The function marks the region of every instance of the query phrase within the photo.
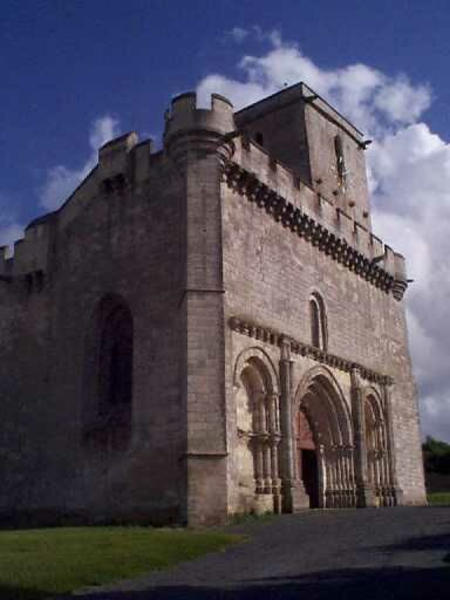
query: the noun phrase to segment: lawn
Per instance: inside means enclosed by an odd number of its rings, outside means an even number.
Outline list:
[[[170,566],[182,561],[194,558],[205,553],[224,549],[228,544],[238,541],[241,537],[214,531],[196,532],[180,529],[157,529],[145,527],[81,527],[6,531],[0,532],[0,598],[11,600],[39,600],[54,594],[67,593],[80,587],[99,585]]]
[[[450,492],[446,491],[448,492],[432,492],[427,494],[427,498],[430,505],[450,505]]]

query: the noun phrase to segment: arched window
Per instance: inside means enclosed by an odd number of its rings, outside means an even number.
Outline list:
[[[345,188],[347,171],[346,170],[344,155],[342,140],[341,136],[337,135],[334,139],[335,154],[336,160],[336,170],[338,178],[339,185],[341,188]]]
[[[119,450],[127,447],[131,433],[132,402],[133,338],[133,322],[131,313],[125,302],[117,296],[107,296],[101,301],[95,314],[91,339],[91,343],[87,349],[88,373],[84,417],[84,431],[86,440],[93,445],[111,450]]]
[[[311,344],[316,347],[322,350],[327,350],[327,323],[324,303],[322,298],[318,293],[314,292],[311,296],[309,303],[310,311],[311,337]]]

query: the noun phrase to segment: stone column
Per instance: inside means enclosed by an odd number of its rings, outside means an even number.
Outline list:
[[[256,436],[250,441],[252,442],[254,461],[255,487],[255,493],[258,494],[263,493],[264,489],[264,465],[263,450],[260,438]]]
[[[326,465],[324,445],[320,443],[317,450],[318,468],[318,484],[319,506],[321,508],[325,508],[327,505],[326,490],[328,485],[327,470]]]
[[[270,440],[271,456],[271,464],[272,486],[272,490],[274,501],[274,513],[281,513],[280,479],[279,481],[278,455],[278,445],[280,441],[280,435],[273,435]]]
[[[365,429],[365,415],[363,401],[362,383],[360,374],[358,368],[353,368],[351,372],[351,381],[352,411],[354,431],[354,445],[355,447],[354,458],[356,493],[356,502],[358,507],[376,506],[372,487],[369,483],[368,476],[368,462]]]
[[[258,427],[259,432],[264,433],[267,431],[266,400],[266,396],[263,391],[258,397],[257,401],[259,426]]]
[[[392,503],[395,505],[401,505],[403,502],[403,492],[399,486],[396,473],[393,427],[391,398],[390,387],[388,384],[384,384],[382,389],[384,400],[386,427],[386,447],[388,468],[389,484],[392,496]]]
[[[290,343],[288,339],[283,339],[281,345],[281,354],[279,366],[280,372],[280,427],[282,437],[280,447],[281,486],[282,496],[282,508],[283,512],[293,512],[294,507],[293,502],[294,469],[293,456],[293,437],[292,414],[293,393],[292,386],[292,362],[290,354]]]
[[[277,413],[278,411],[278,398],[276,394],[269,394],[267,397],[267,408],[266,408],[268,415],[269,430],[271,434],[275,434],[279,433]]]
[[[356,504],[356,492],[354,462],[354,447],[349,445],[348,450],[349,473],[350,489],[350,504],[353,508]]]
[[[268,494],[272,493],[272,469],[270,440],[266,435],[262,445],[263,453],[264,477],[264,493]]]

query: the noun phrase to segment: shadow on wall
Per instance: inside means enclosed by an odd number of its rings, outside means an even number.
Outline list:
[[[131,592],[120,592],[77,596],[81,599],[104,600],[231,600],[239,599],[246,600],[270,600],[281,599],[285,600],[306,598],[310,600],[390,600],[421,600],[428,598],[435,600],[448,599],[450,580],[450,567],[444,565],[442,568],[422,569],[415,569],[398,567],[381,569],[347,569],[318,572],[314,574],[283,578],[274,577],[255,581],[243,581],[241,587],[223,588],[181,586],[165,587],[157,587],[147,591]]]

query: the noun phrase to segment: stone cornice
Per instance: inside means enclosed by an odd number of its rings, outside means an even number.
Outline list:
[[[399,301],[403,295],[395,286],[395,281],[392,275],[355,248],[349,245],[347,241],[334,233],[295,206],[257,178],[255,174],[246,170],[234,162],[228,160],[224,173],[226,183],[233,189],[245,196],[249,201],[264,209],[273,219],[292,232],[303,238],[321,251],[360,276],[376,287],[388,293],[393,292],[394,297]]]
[[[358,363],[329,353],[311,345],[304,343],[271,328],[257,324],[249,320],[233,316],[228,321],[231,330],[257,340],[279,347],[283,344],[289,343],[291,352],[311,359],[334,368],[350,373],[352,370],[357,369],[362,377],[368,381],[385,385],[393,385],[393,378],[387,375],[377,372]]]

